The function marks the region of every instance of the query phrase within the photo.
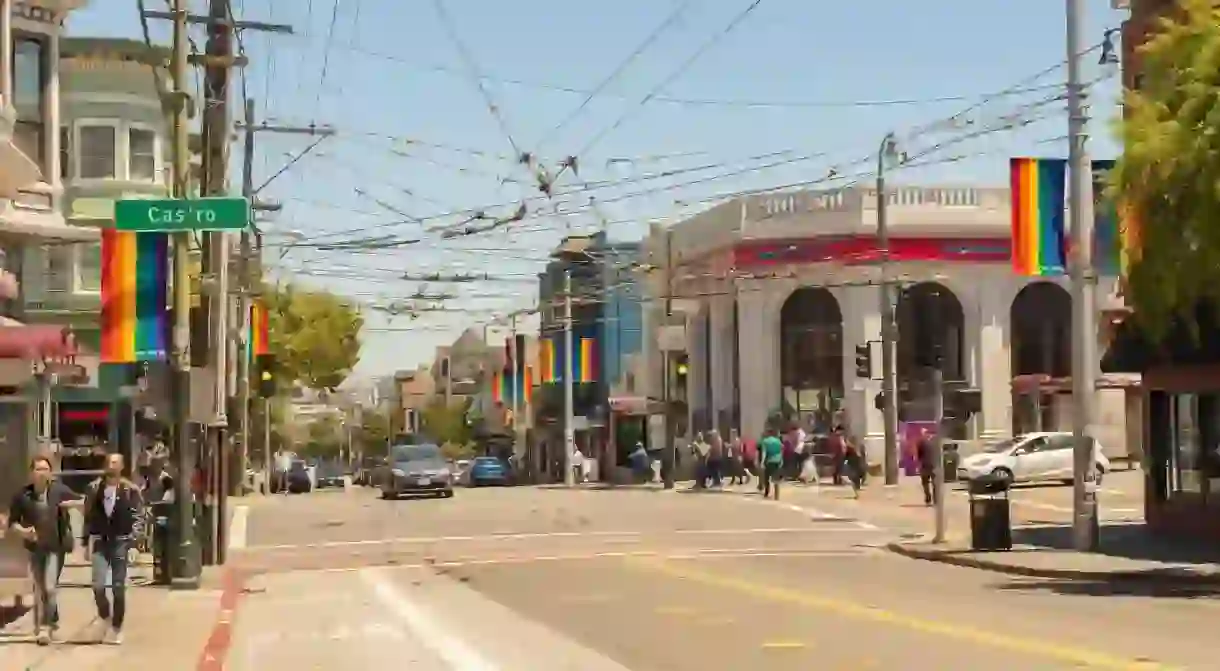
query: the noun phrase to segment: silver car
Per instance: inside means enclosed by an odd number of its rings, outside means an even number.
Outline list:
[[[436,444],[420,444],[418,445],[399,445],[392,447],[389,462],[380,472],[380,480],[377,484],[383,499],[394,499],[404,496],[428,495],[449,498],[453,496],[454,474]]]

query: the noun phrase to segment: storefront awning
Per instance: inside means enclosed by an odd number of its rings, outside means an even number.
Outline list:
[[[61,361],[77,355],[78,350],[75,336],[70,328],[57,325],[0,325],[0,359],[21,359],[35,361],[57,360]]]

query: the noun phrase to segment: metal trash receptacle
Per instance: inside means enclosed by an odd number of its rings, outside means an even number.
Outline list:
[[[1010,485],[1007,479],[989,476],[970,480],[968,487],[971,526],[971,549],[975,551],[1002,551],[1011,550],[1013,545],[1012,536],[1009,493]]]
[[[176,544],[172,512],[173,506],[172,502],[159,501],[151,504],[153,519],[152,542],[153,548],[153,583],[159,585],[169,585],[172,580],[172,574],[173,548]]]

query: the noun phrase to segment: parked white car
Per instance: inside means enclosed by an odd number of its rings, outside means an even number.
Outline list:
[[[1073,483],[1073,434],[1065,432],[1035,432],[1018,436],[989,445],[980,452],[963,458],[959,464],[958,479],[968,480],[988,476],[1003,478],[1011,483],[1057,481],[1069,484]],[[1098,484],[1110,469],[1110,463],[1099,444],[1093,440],[1093,458]]]

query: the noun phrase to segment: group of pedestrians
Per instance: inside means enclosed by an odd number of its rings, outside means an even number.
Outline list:
[[[84,516],[82,540],[85,555],[91,564],[91,582],[96,608],[97,642],[121,645],[126,609],[125,591],[127,579],[128,554],[137,520],[143,509],[141,489],[124,476],[123,456],[113,452],[107,458],[103,475],[79,494],[55,479],[51,458],[37,455],[30,461],[30,483],[19,491],[11,502],[8,519],[8,531],[20,537],[28,557],[36,598],[36,640],[41,646],[57,641],[60,618],[58,590],[65,559],[74,550],[75,544],[69,510],[78,508]]]
[[[696,434],[690,451],[696,462],[695,489],[722,487],[727,476],[731,485],[748,484],[754,475],[758,476],[758,490],[765,497],[778,499],[780,482],[784,480],[818,481],[817,454],[803,429],[793,424],[783,431],[773,422],[758,441],[743,440],[734,429],[726,442],[716,430]],[[834,484],[840,485],[846,477],[857,497],[867,477],[867,459],[862,445],[850,438],[843,426],[837,425],[825,438],[825,449],[821,454],[830,459]]]

